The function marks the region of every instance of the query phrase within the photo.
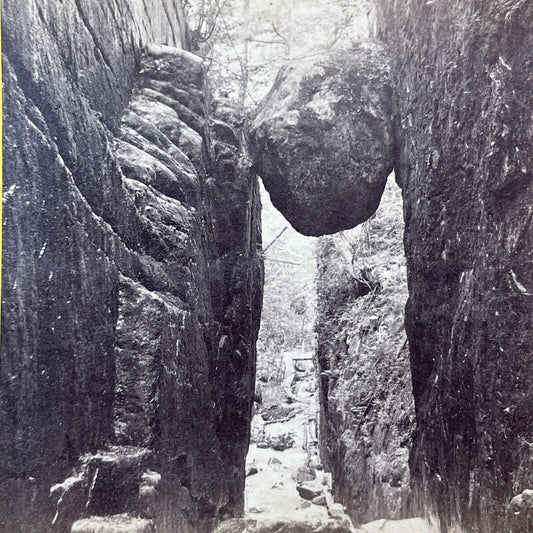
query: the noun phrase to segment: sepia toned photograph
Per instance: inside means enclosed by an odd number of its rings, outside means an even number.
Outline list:
[[[2,147],[0,393],[0,533],[533,533],[533,0],[1,0]]]

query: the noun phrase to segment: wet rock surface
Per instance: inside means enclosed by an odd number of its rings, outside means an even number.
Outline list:
[[[127,531],[104,516],[145,514],[134,527],[147,530],[141,520],[149,520],[158,531],[207,531],[218,517],[237,515],[243,507],[244,469],[252,404],[255,349],[261,296],[262,268],[258,253],[258,196],[238,131],[209,115],[205,73],[199,58],[173,47],[148,45],[148,41],[179,43],[179,9],[154,1],[145,3],[142,16],[123,2],[4,3],[3,7],[4,67],[4,217],[2,317],[0,528],[6,531],[69,531],[74,520],[91,518],[84,528],[106,522],[105,531]],[[146,450],[141,466],[132,461],[130,450]],[[165,32],[173,27],[174,40]]]
[[[391,132],[391,100],[386,55],[378,42],[364,42],[347,51],[333,52],[327,56],[295,62],[281,70],[270,92],[261,104],[251,128],[251,143],[255,167],[271,196],[272,202],[298,231],[307,235],[322,235],[353,227],[367,219],[376,210],[388,175],[393,166],[393,140]]]
[[[391,179],[387,185],[379,208],[374,217],[358,228],[334,236],[321,238],[318,255],[317,361],[319,365],[320,415],[320,449],[325,468],[332,472],[334,497],[346,506],[347,513],[357,524],[379,517],[398,519],[408,516],[407,502],[410,493],[408,460],[414,423],[414,407],[407,345],[403,325],[403,310],[407,296],[405,260],[402,243],[403,229],[401,191]]]
[[[383,510],[389,516],[391,512],[378,497],[379,493],[369,480],[364,479],[366,490],[378,499],[378,503],[363,499],[357,500],[372,507],[371,513],[355,513],[338,501],[338,497],[344,497],[346,493],[331,485],[332,473],[323,467],[318,457],[316,430],[317,406],[314,400],[316,380],[312,367],[298,371],[304,354],[293,352],[294,364],[286,365],[286,378],[278,384],[273,380],[263,386],[262,391],[263,405],[258,407],[253,420],[252,442],[247,459],[247,466],[256,468],[257,472],[246,479],[244,518],[223,521],[216,529],[216,533],[266,532],[309,533],[346,532],[355,533],[385,531],[392,533],[430,533],[429,527],[422,519],[396,520],[382,519],[376,522],[363,524],[364,520],[352,521],[347,512],[357,517],[376,516]],[[262,415],[270,412],[272,401],[284,408],[290,397],[295,417],[286,418],[271,424],[269,420],[264,421]],[[268,442],[267,435],[290,435],[294,441],[293,446],[282,451],[276,451]],[[347,475],[362,476],[365,470],[348,471]],[[382,410],[382,418],[375,424],[385,426],[383,419],[390,411]],[[353,447],[360,445],[359,441],[354,441]],[[408,457],[404,453],[404,468]],[[368,461],[370,469],[372,465],[372,456]],[[347,464],[342,462],[342,468],[347,469]],[[312,385],[308,387],[297,386],[302,384]],[[287,390],[286,383],[291,383]]]
[[[533,66],[531,62],[533,3],[496,0],[492,2],[377,2],[378,33],[391,49],[395,123],[398,157],[394,167],[404,195],[409,296],[406,313],[417,421],[411,464],[416,507],[438,516],[441,530],[491,533],[522,532],[532,528],[525,515],[514,515],[509,504],[513,496],[532,485],[531,455],[533,376],[533,301],[531,208],[533,199],[531,142],[533,93]]]
[[[330,505],[334,505],[330,493],[330,476],[317,465],[316,415],[316,380],[312,367],[300,372],[291,357],[285,368],[285,378],[278,382],[274,380],[262,386],[262,404],[257,406],[253,421],[252,442],[247,459],[248,466],[254,466],[258,472],[246,480],[245,499],[245,519],[238,521],[231,521],[220,524],[221,531],[232,527],[239,531],[249,528],[253,531],[275,531],[277,526],[282,531],[327,531],[345,527],[349,520],[341,506],[341,513],[336,519],[330,516],[325,505],[310,502],[314,498],[328,494]],[[274,419],[269,418],[274,404],[281,412],[289,405],[293,416]],[[293,445],[282,450],[276,449],[277,436],[289,436]],[[310,355],[296,352],[294,356],[300,358]],[[310,386],[301,387],[302,383]]]

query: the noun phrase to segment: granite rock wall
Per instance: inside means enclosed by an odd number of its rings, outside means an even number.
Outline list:
[[[376,2],[378,35],[391,49],[395,136],[397,144],[395,171],[403,191],[409,295],[406,313],[417,421],[411,464],[416,511],[436,515],[441,530],[491,533],[528,531],[527,516],[514,514],[508,505],[512,496],[531,486],[532,479],[533,393],[532,372],[533,311],[532,244],[533,155],[532,144],[533,64],[530,52],[532,45],[533,5],[526,1],[492,1],[426,2],[422,1]]]
[[[180,2],[145,1],[140,11],[124,0],[94,3],[73,0],[64,2],[3,2],[2,13],[4,88],[4,184],[1,390],[0,529],[4,531],[68,531],[76,519],[123,514],[156,524],[158,531],[207,531],[218,518],[239,514],[243,504],[244,466],[252,404],[256,340],[261,302],[262,266],[259,254],[259,199],[242,135],[232,124],[217,119],[211,111],[205,72],[199,59],[179,48],[184,40]]]
[[[414,401],[412,393],[408,346],[403,325],[403,311],[407,297],[405,258],[402,245],[403,227],[400,189],[391,179],[385,189],[381,204],[374,217],[357,228],[334,235],[321,237],[318,254],[317,365],[319,373],[320,415],[320,448],[324,467],[332,473],[334,497],[343,504],[355,524],[362,524],[379,518],[396,519],[404,518],[409,512],[410,480],[408,461],[414,426]]]

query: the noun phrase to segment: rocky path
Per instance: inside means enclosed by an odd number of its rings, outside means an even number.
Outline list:
[[[263,401],[252,423],[252,442],[247,459],[247,472],[245,498],[245,518],[226,521],[220,525],[215,533],[422,533],[431,533],[424,522],[417,518],[397,521],[379,520],[356,527],[345,513],[342,505],[334,501],[331,491],[331,475],[323,470],[319,463],[316,436],[315,372],[309,369],[289,375],[281,386],[276,387],[266,386],[263,390]]]

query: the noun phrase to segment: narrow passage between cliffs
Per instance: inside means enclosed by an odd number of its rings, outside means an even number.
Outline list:
[[[332,474],[323,464],[320,447],[323,443],[319,433],[321,399],[318,381],[336,379],[336,371],[326,369],[318,359],[317,332],[317,254],[324,264],[324,253],[320,251],[326,241],[304,236],[295,231],[271,203],[268,193],[262,188],[261,193],[263,208],[263,243],[265,266],[264,306],[258,344],[255,402],[251,427],[251,440],[246,463],[245,509],[244,519],[234,519],[222,523],[216,531],[222,533],[246,531],[262,532],[273,531],[285,532],[300,531],[322,533],[331,531],[351,533],[360,532],[427,533],[426,525],[419,519],[395,520],[379,519],[354,526],[343,505],[335,499],[332,484]],[[392,178],[385,196],[385,207],[391,219],[383,223],[381,216],[377,219],[391,232],[394,225],[390,223],[399,213],[389,214],[402,205]],[[351,233],[336,236],[343,242],[361,235],[367,248],[375,226],[376,222]],[[387,306],[384,311],[394,314],[398,309]]]

